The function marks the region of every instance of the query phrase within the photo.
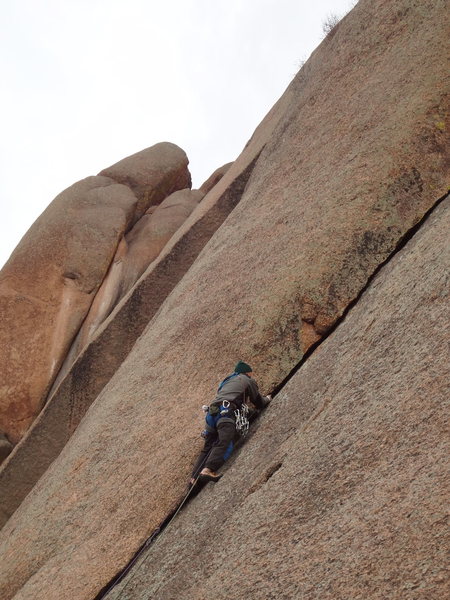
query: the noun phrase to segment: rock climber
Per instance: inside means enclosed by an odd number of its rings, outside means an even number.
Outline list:
[[[217,474],[217,470],[222,466],[232,453],[235,438],[240,428],[248,429],[248,421],[246,417],[248,410],[246,402],[250,401],[256,409],[263,409],[271,400],[270,396],[263,397],[260,393],[256,382],[252,376],[252,368],[246,363],[240,360],[236,365],[233,373],[225,378],[220,384],[215,398],[207,409],[206,418],[206,427],[202,435],[205,439],[204,446],[194,467],[190,484],[194,484],[198,475],[199,480],[216,482],[222,476]]]

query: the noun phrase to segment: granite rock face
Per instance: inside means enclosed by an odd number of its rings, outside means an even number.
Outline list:
[[[91,407],[65,447],[2,530],[0,541],[0,595],[17,600],[69,598],[91,600],[131,557],[150,532],[166,518],[184,495],[186,480],[201,442],[198,435],[202,425],[199,407],[214,394],[217,383],[240,357],[254,365],[263,392],[268,392],[288,374],[311,345],[325,334],[362,290],[375,269],[389,257],[399,241],[448,190],[448,76],[441,57],[446,44],[448,14],[445,1],[361,0],[311,57],[251,139],[244,152],[191,215],[157,261],[169,265],[172,252],[194,224],[211,209],[244,164],[251,172],[240,200],[154,315],[144,332]],[[229,510],[239,500],[235,490],[243,489],[249,502],[230,516],[213,501],[207,518],[201,510],[193,530],[227,520],[220,542],[211,534],[208,547],[218,551],[200,564],[200,543],[197,548],[195,581],[205,580],[204,594],[236,596],[237,581],[220,573],[221,555],[239,556],[243,538],[248,549],[239,594],[262,596],[263,568],[285,585],[272,596],[289,598],[299,590],[311,595],[311,584],[328,598],[365,596],[359,587],[372,582],[356,576],[364,566],[383,592],[392,589],[391,548],[407,561],[394,543],[396,502],[408,510],[413,501],[401,504],[401,497],[427,490],[423,480],[435,448],[436,466],[442,458],[438,425],[426,439],[412,390],[427,388],[426,409],[431,415],[445,385],[438,375],[449,371],[439,351],[443,346],[448,264],[446,219],[436,231],[436,251],[421,248],[407,274],[388,276],[392,291],[361,308],[354,325],[337,331],[301,368],[299,386],[280,397],[279,406],[288,405],[289,431],[284,420],[264,421],[242,455],[244,468],[232,469],[215,488]],[[429,578],[437,577],[436,548],[426,531],[435,515],[439,528],[441,516],[428,494],[413,532],[402,530],[400,538],[412,544],[417,530],[430,559]],[[168,599],[178,581],[164,579],[165,569],[178,559],[174,551],[152,583],[154,597],[159,597],[158,583]],[[369,493],[374,513],[386,514],[386,530],[358,518]],[[410,569],[402,567],[402,580],[415,587],[418,570],[427,568],[418,549]],[[322,556],[342,560],[335,590],[322,567]],[[309,568],[297,572],[277,559],[289,551]],[[402,468],[394,450],[408,460],[394,484],[390,473]],[[426,372],[438,365],[431,395]],[[288,538],[292,518],[303,537]],[[350,539],[358,572],[345,552]],[[202,598],[200,590],[186,583],[192,598]],[[168,407],[176,407],[177,419],[166,419]],[[370,546],[372,538],[378,549],[389,540],[385,555]],[[380,570],[369,561],[373,555],[382,558]],[[420,312],[417,328],[405,329]],[[284,483],[295,491],[283,499]],[[346,572],[351,573],[351,589],[344,586]],[[438,497],[442,489],[436,474],[434,488]],[[436,329],[422,313],[432,312]],[[342,514],[333,501],[343,500]],[[395,401],[406,410],[395,413]],[[226,569],[238,569],[228,558]],[[375,308],[385,302],[382,316]],[[412,361],[403,368],[405,355]]]
[[[138,198],[138,205],[134,219],[138,220],[146,211],[151,206],[159,204],[166,197],[178,190],[191,187],[191,177],[187,168],[188,159],[184,151],[174,144],[167,142],[162,142],[151,147],[136,153],[103,170],[99,174],[113,179],[130,187]]]
[[[10,454],[13,448],[13,445],[12,445],[4,434],[0,432],[0,465],[6,457]]]
[[[205,600],[237,598],[327,600],[354,598],[417,600],[446,597],[448,591],[444,553],[447,517],[444,509],[449,488],[445,476],[449,448],[444,407],[448,405],[450,386],[449,344],[450,340],[450,201],[449,197],[400,253],[384,266],[356,305],[331,336],[311,355],[265,412],[248,442],[216,485],[211,484],[181,512],[122,583],[105,598],[109,600],[184,599]]]
[[[173,193],[164,200],[150,213],[144,215],[131,231],[127,235],[125,239],[128,246],[128,252],[124,264],[124,272],[121,287],[121,298],[129,291],[151,263],[155,260],[169,240],[181,226],[203,198],[205,194],[201,191],[185,189]]]
[[[231,167],[233,163],[229,162],[215,170],[209,178],[201,185],[200,190],[206,194],[218,183]]]

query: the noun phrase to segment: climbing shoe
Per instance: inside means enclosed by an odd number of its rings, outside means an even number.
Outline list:
[[[201,481],[207,482],[208,481],[217,482],[222,476],[215,473],[209,469],[205,468],[200,472],[199,479]]]

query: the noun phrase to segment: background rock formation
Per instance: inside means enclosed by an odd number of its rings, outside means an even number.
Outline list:
[[[305,351],[324,336],[368,284],[371,276],[448,190],[448,76],[441,57],[446,46],[448,15],[444,2],[377,1],[361,0],[312,56],[258,130],[243,153],[176,234],[157,261],[168,264],[180,241],[205,216],[244,163],[251,172],[241,199],[161,305],[123,363],[89,409],[68,443],[2,530],[0,544],[0,594],[9,599],[92,599],[182,498],[188,474],[200,442],[201,417],[198,407],[213,394],[218,380],[239,356],[252,362],[263,391],[269,391],[297,366]],[[177,528],[185,541],[197,530],[196,544],[210,550],[207,577],[199,560],[193,581],[205,580],[205,586],[189,589],[192,598],[236,596],[236,592],[264,597],[269,572],[276,598],[301,593],[329,598],[363,596],[366,588],[384,598],[402,581],[412,599],[422,583],[426,592],[440,589],[439,544],[442,517],[432,497],[441,498],[443,486],[435,468],[443,458],[440,421],[430,424],[448,382],[448,363],[440,351],[448,339],[448,207],[443,205],[418,238],[386,266],[335,333],[313,353],[275,401],[256,434],[220,483],[201,498],[211,504],[208,517],[193,503],[184,527]],[[176,568],[178,544],[165,554],[166,537],[152,549],[153,580],[140,575],[126,592],[128,597],[171,597],[185,577],[184,567]],[[238,569],[227,556],[241,556],[241,548],[248,550],[242,578],[224,577],[215,567],[224,561],[234,575]],[[219,541],[210,528],[228,517]],[[294,574],[288,553],[306,567]],[[323,557],[340,561],[335,568],[322,563]],[[237,509],[230,517],[220,504]],[[175,406],[176,420],[166,417]],[[417,327],[408,327],[415,315]]]
[[[0,274],[0,365],[3,377],[0,400],[0,427],[14,444],[21,438],[43,405],[48,391],[72,343],[93,302],[96,314],[112,308],[111,289],[94,301],[96,293],[102,283],[102,289],[115,286],[110,281],[118,278],[113,274],[107,282],[103,281],[112,261],[111,273],[116,263],[112,258],[123,251],[124,244],[121,239],[139,217],[153,203],[161,201],[166,194],[191,184],[185,152],[173,144],[162,143],[127,158],[105,170],[118,180],[128,180],[139,194],[139,201],[128,187],[105,176],[90,177],[73,185],[58,196],[35,223],[23,239]],[[164,232],[165,238],[188,213],[173,206],[170,225]],[[129,262],[127,285],[131,285],[131,269],[136,270]],[[144,255],[140,260],[137,270],[144,269]]]
[[[187,218],[203,197],[203,193],[198,190],[185,189],[175,192],[163,200],[159,206],[150,207],[134,226],[121,240],[107,274],[73,343],[60,370],[53,386],[53,392],[70,369],[77,356],[87,346],[100,326],[110,314],[114,308],[132,287],[147,268],[156,258],[169,240]]]
[[[0,407],[0,427],[12,442],[18,441],[40,409],[48,387],[57,372],[65,353],[85,316],[115,252],[118,241],[132,220],[137,200],[128,188],[105,177],[90,177],[74,185],[58,196],[33,225],[14,252],[0,274],[0,312],[1,318],[0,365],[2,376]]]
[[[136,222],[144,214],[149,207],[159,204],[163,199],[175,191],[191,187],[191,177],[187,168],[188,162],[187,155],[175,144],[164,142],[155,145],[145,150],[136,153],[101,171],[99,175],[107,176],[130,187],[138,198],[138,204],[135,215]]]

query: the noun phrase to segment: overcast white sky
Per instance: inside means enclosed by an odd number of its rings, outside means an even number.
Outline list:
[[[322,24],[329,13],[344,15],[354,2],[345,0],[0,0],[0,85],[0,187],[1,209],[0,234],[0,268],[32,223],[59,192],[79,180],[131,154],[161,141],[170,141],[182,147],[189,157],[194,187],[198,187],[219,166],[236,158],[260,121],[283,92],[298,69],[323,38]]]

